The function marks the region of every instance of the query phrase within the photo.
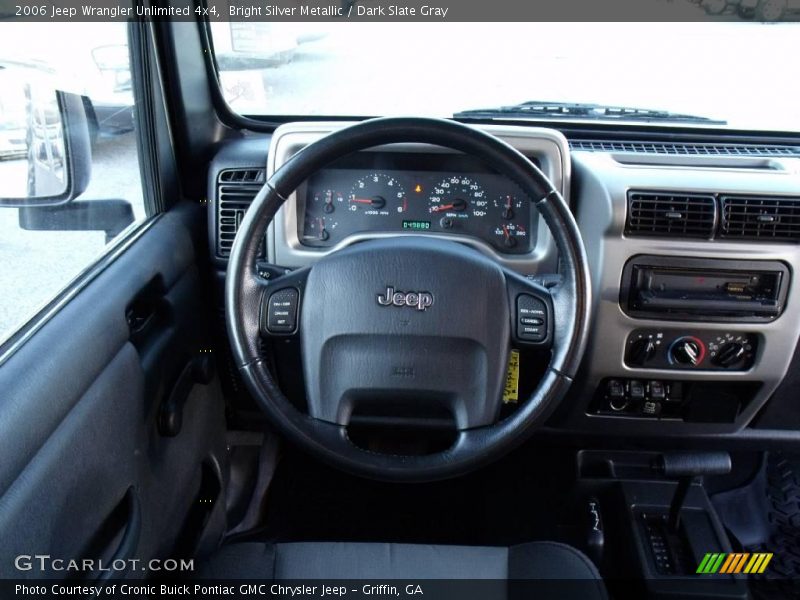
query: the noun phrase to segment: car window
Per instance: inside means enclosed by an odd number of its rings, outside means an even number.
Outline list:
[[[0,344],[13,334],[82,272],[96,262],[108,248],[147,217],[140,174],[136,124],[126,25],[122,23],[10,23],[0,24],[0,199],[19,198],[32,204],[24,206],[0,200]],[[88,175],[80,194],[59,204],[35,203],[41,197],[64,193],[66,167]],[[54,89],[70,94],[73,118],[65,129],[60,126],[59,115],[67,96],[55,96]],[[71,139],[78,134],[89,143],[84,147]],[[50,109],[37,109],[45,104],[37,94],[50,101]],[[69,43],[42,43],[42,40],[69,40]]]
[[[222,93],[232,111],[249,116],[386,116],[410,114],[439,117],[480,109],[487,117],[495,109],[529,103],[513,114],[507,109],[501,113],[514,118],[603,119],[599,107],[648,109],[652,112],[627,110],[622,116],[657,119],[656,111],[707,118],[710,124],[746,129],[800,131],[799,78],[776,76],[776,57],[795,56],[800,52],[800,24],[792,22],[768,23],[731,19],[721,22],[647,23],[570,23],[532,22],[509,23],[423,22],[252,22],[214,23],[210,26]],[[706,12],[699,6],[685,8],[693,18],[702,20]],[[606,113],[614,122],[624,121],[618,109]],[[594,105],[589,107],[561,106],[565,103]]]

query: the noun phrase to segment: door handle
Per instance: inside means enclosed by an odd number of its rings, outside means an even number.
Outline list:
[[[142,527],[142,516],[141,505],[138,492],[134,486],[130,486],[110,517],[116,512],[120,513],[119,521],[124,523],[124,531],[117,547],[110,559],[108,564],[115,565],[120,560],[128,561],[133,558],[138,548],[139,540]],[[95,581],[99,583],[105,582],[113,578],[122,577],[127,571],[109,569],[101,572]]]

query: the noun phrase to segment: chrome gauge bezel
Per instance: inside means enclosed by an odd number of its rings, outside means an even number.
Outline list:
[[[272,262],[290,267],[308,266],[318,259],[342,248],[364,240],[421,234],[410,231],[356,233],[345,238],[334,246],[316,247],[304,245],[298,236],[298,220],[303,213],[298,201],[305,196],[301,185],[300,194],[294,192],[277,215],[274,223],[267,232],[268,259]],[[542,128],[485,125],[479,128],[495,135],[527,156],[535,158],[544,172],[569,203],[570,161],[569,147],[566,138],[558,131]],[[540,218],[535,242],[530,252],[522,254],[504,254],[480,239],[441,232],[427,232],[423,235],[453,240],[473,247],[495,259],[500,263],[523,274],[535,274],[544,270],[554,271],[557,258],[555,245],[545,223]],[[339,122],[304,122],[284,124],[273,133],[267,164],[267,175],[271,176],[279,167],[307,145],[338,129],[351,124]],[[425,144],[398,144],[374,148],[367,151],[393,152],[444,153],[455,154],[451,150]]]

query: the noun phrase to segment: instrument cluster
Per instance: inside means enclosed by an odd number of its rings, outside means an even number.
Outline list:
[[[482,164],[461,155],[365,152],[320,171],[299,190],[299,207],[302,217],[298,221],[298,234],[302,245],[314,247],[332,247],[357,234],[386,233],[415,233],[477,238],[498,252],[508,254],[525,254],[530,252],[535,242],[538,218],[530,200],[514,182],[485,168]]]

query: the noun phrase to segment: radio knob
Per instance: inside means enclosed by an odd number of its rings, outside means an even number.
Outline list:
[[[634,341],[630,346],[628,354],[627,362],[632,365],[637,366],[642,366],[654,356],[656,350],[656,346],[652,339],[648,338],[642,338]]]
[[[699,365],[703,360],[705,356],[705,346],[699,339],[692,337],[683,337],[674,341],[669,350],[670,362],[693,367]]]
[[[743,345],[737,342],[729,342],[722,345],[713,360],[714,364],[724,368],[727,368],[735,366],[742,361],[745,354],[745,349]]]

